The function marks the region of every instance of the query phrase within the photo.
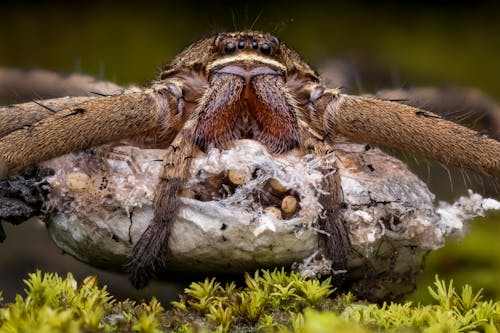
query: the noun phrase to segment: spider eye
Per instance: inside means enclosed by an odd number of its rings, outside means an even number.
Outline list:
[[[226,44],[224,48],[224,52],[227,54],[231,54],[232,53],[236,50],[236,45],[234,43],[230,42]]]
[[[279,45],[279,41],[276,37],[272,36],[269,36],[268,39],[273,43]]]
[[[240,49],[244,49],[245,47],[245,42],[241,41],[238,43],[238,48]]]
[[[255,41],[253,41],[252,44],[252,48],[254,49],[258,49],[259,46],[257,42]]]
[[[269,55],[271,52],[271,46],[269,44],[265,43],[263,43],[260,47],[260,51],[264,54]]]

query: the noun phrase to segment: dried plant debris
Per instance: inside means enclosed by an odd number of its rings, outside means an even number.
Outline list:
[[[1,224],[2,221],[18,224],[34,216],[41,215],[46,201],[46,196],[50,191],[50,187],[47,181],[47,177],[51,175],[51,170],[44,170],[34,167],[29,167],[19,174],[0,181],[0,243],[5,239],[5,233]]]
[[[239,140],[228,150],[211,149],[207,154],[198,152],[191,164],[191,176],[182,192],[181,207],[174,225],[169,247],[168,270],[212,272],[239,272],[280,265],[292,265],[306,277],[345,273],[345,283],[359,295],[378,299],[395,297],[411,291],[426,252],[442,247],[446,236],[463,233],[463,222],[490,209],[499,209],[499,203],[472,193],[453,205],[441,203],[437,209],[434,205],[434,195],[402,162],[372,147],[349,143],[338,144],[334,152],[323,157],[303,155],[296,151],[276,157],[268,153],[264,146],[252,140]],[[109,269],[122,270],[132,247],[144,231],[153,216],[152,203],[164,150],[143,149],[119,145],[108,145],[82,152],[66,155],[42,164],[41,168],[54,170],[54,175],[46,179],[52,189],[47,196],[48,214],[47,225],[54,240],[66,252],[87,263]],[[329,263],[318,251],[318,220],[323,208],[318,199],[322,191],[323,166],[336,162],[341,179],[344,196],[341,213],[348,229],[353,249],[346,272],[332,272]]]

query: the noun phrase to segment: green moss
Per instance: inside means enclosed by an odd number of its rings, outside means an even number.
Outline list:
[[[379,305],[356,300],[351,293],[340,294],[330,297],[334,292],[329,279],[323,281],[302,278],[298,274],[286,272],[282,269],[271,271],[263,270],[245,276],[246,286],[239,289],[233,282],[223,285],[213,279],[191,284],[169,310],[165,310],[154,297],[149,303],[136,303],[130,300],[118,301],[108,294],[106,287],[98,288],[96,277],[88,277],[79,285],[70,274],[64,279],[55,274],[43,274],[39,271],[30,275],[26,282],[25,297],[18,295],[13,303],[3,304],[0,291],[0,332],[143,332],[147,333],[166,332],[186,333],[191,332],[290,332],[297,333],[330,332],[368,332],[383,331],[406,332],[459,332],[463,331],[500,332],[500,302],[482,300],[481,290],[476,292],[467,284],[459,291],[454,288],[453,281],[445,282],[436,277],[434,284],[427,290],[434,300],[433,304],[424,306],[410,302],[400,303],[386,303]]]
[[[427,292],[426,285],[432,284],[436,272],[442,279],[449,279],[453,278],[456,286],[460,287],[467,284],[475,286],[480,286],[484,289],[482,294],[493,299],[500,299],[500,255],[500,243],[497,239],[500,232],[500,212],[493,212],[484,217],[477,218],[468,223],[468,231],[467,236],[458,240],[454,239],[449,239],[444,247],[436,251],[432,251],[426,259],[425,270],[418,280],[419,289],[416,294],[411,297],[412,300],[421,302],[426,304],[432,300]]]

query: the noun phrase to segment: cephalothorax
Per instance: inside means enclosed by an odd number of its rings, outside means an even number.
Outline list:
[[[500,142],[445,120],[429,112],[393,102],[370,98],[345,95],[338,90],[324,88],[318,75],[305,63],[298,54],[272,35],[252,31],[219,34],[197,41],[180,53],[162,72],[158,81],[154,82],[150,89],[103,97],[72,106],[48,116],[33,115],[30,121],[5,121],[14,110],[5,109],[0,112],[0,178],[25,167],[65,153],[119,140],[146,147],[159,147],[167,149],[154,202],[155,215],[150,225],[134,247],[129,268],[131,281],[137,288],[145,285],[165,256],[172,222],[177,209],[177,197],[187,177],[191,158],[196,150],[206,151],[212,146],[223,148],[242,138],[257,140],[267,146],[270,152],[278,154],[294,149],[320,155],[331,152],[333,144],[342,136],[358,141],[385,145],[421,154],[447,164],[470,169],[494,177],[500,177]],[[342,269],[350,249],[349,239],[339,212],[342,205],[342,193],[338,175],[334,172],[325,172],[324,188],[329,193],[321,196],[320,200],[325,210],[319,225],[326,232],[321,239],[325,255],[332,260],[335,269]]]

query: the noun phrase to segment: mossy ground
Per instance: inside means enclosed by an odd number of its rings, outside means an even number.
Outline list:
[[[111,296],[104,287],[98,287],[97,277],[87,277],[79,285],[70,273],[65,279],[56,274],[32,273],[25,282],[27,287],[24,296],[18,295],[13,303],[2,304],[0,292],[0,332],[151,332],[334,332],[366,332],[387,331],[410,332],[457,332],[461,331],[500,332],[500,302],[482,300],[481,290],[476,292],[467,285],[458,290],[453,287],[453,281],[446,282],[437,278],[428,291],[434,301],[432,305],[415,304],[411,302],[372,304],[356,299],[351,293],[336,294],[328,279],[321,281],[313,279],[305,279],[294,273],[288,273],[283,270],[261,270],[245,277],[246,287],[238,288],[233,282],[222,285],[214,279],[207,279],[203,282],[191,283],[183,295],[166,309],[154,298],[148,302],[120,301]]]

